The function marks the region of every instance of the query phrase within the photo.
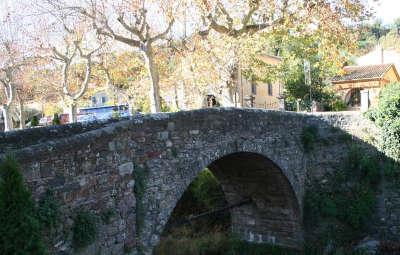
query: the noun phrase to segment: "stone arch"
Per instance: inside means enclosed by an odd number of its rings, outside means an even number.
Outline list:
[[[345,102],[350,109],[359,108],[361,105],[361,89],[359,88],[352,88],[346,93],[345,98]]]
[[[156,246],[163,229],[174,209],[184,192],[190,184],[206,166],[210,169],[220,182],[227,201],[229,205],[236,204],[248,200],[247,204],[234,208],[230,211],[232,220],[231,225],[232,231],[240,236],[245,240],[252,242],[259,242],[268,243],[295,248],[301,248],[303,239],[302,228],[302,215],[301,204],[286,173],[276,164],[272,160],[260,153],[254,152],[235,151],[231,152],[225,148],[224,153],[218,151],[206,160],[199,159],[196,171],[191,172],[190,176],[182,187],[173,204],[172,208],[165,208],[165,212],[159,212],[159,215],[164,215],[163,219],[157,223],[158,231],[147,238],[151,238],[150,242],[144,243],[143,246],[152,248]]]

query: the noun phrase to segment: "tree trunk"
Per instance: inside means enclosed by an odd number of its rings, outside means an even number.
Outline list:
[[[8,131],[12,130],[13,127],[11,119],[9,110],[9,106],[5,105],[2,106],[2,111],[4,123],[4,131]]]
[[[72,100],[72,101],[69,106],[68,113],[69,119],[69,123],[76,123],[77,121],[77,104],[75,100]]]
[[[24,104],[23,101],[20,100],[18,103],[20,124],[20,129],[24,129],[26,128],[26,124],[25,123],[26,117],[24,108]]]
[[[133,115],[137,113],[137,109],[135,107],[135,101],[133,97],[132,98],[128,97],[128,101],[127,101],[129,109],[130,116],[131,115]]]
[[[161,100],[160,96],[159,79],[159,75],[158,68],[155,62],[154,57],[153,50],[149,44],[146,49],[143,53],[143,54],[150,78],[151,82],[150,91],[150,109],[152,113],[161,112]]]

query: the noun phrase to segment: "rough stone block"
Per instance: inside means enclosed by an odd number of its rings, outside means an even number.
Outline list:
[[[167,131],[162,131],[164,132],[159,132],[158,135],[158,139],[163,140],[167,140],[169,137],[169,132]]]
[[[134,167],[133,162],[129,162],[122,164],[118,166],[118,170],[120,175],[122,176],[132,174],[134,169]]]

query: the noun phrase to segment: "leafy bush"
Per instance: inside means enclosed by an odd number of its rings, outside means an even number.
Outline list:
[[[107,209],[103,211],[102,212],[100,216],[103,223],[108,224],[110,224],[113,217],[115,217],[117,213],[115,209],[114,209],[111,208]]]
[[[266,244],[249,243],[238,239],[237,237],[216,231],[200,237],[192,238],[181,238],[177,239],[170,237],[165,238],[160,241],[160,245],[155,248],[154,255],[168,255],[172,254],[177,255],[255,255],[263,255],[267,254],[272,255],[281,255],[300,254],[297,252],[291,251],[277,246],[273,246]]]
[[[198,175],[183,194],[179,202],[172,213],[164,231],[163,235],[186,237],[202,236],[207,233],[212,232],[216,229],[220,231],[229,229],[230,223],[230,216],[229,211],[224,211],[214,214],[210,214],[204,217],[199,218],[190,222],[190,224],[185,225],[183,224],[188,223],[187,218],[194,215],[212,211],[218,208],[222,208],[227,205],[223,191],[218,181],[209,169],[205,169],[198,174]]]
[[[76,249],[83,248],[89,245],[95,241],[98,229],[97,226],[97,221],[96,216],[92,213],[84,210],[80,210],[76,215],[74,219],[73,232],[73,244]]]
[[[318,233],[318,240],[311,240],[311,243],[318,243],[319,246],[325,246],[327,241],[333,241],[340,244],[347,244],[358,238],[365,231],[369,221],[373,215],[376,201],[375,194],[380,177],[380,166],[376,157],[365,154],[359,147],[353,146],[350,150],[342,168],[332,173],[325,176],[322,181],[315,181],[308,185],[305,198],[304,221],[306,226],[311,232]]]
[[[303,129],[301,135],[301,140],[303,147],[306,152],[309,152],[313,150],[314,149],[314,145],[317,139],[318,134],[318,130],[316,126],[310,126]]]
[[[330,110],[333,111],[344,111],[348,108],[347,107],[346,103],[342,100],[338,98],[334,98],[330,104]]]
[[[61,123],[61,121],[58,114],[56,112],[53,116],[52,123],[54,125],[60,125]]]
[[[45,254],[45,248],[41,236],[41,227],[35,213],[36,209],[30,193],[23,183],[23,178],[20,172],[19,166],[15,159],[8,155],[0,166],[0,254]]]
[[[115,109],[113,109],[112,116],[113,119],[120,119],[121,117],[121,115],[119,111],[118,112],[118,107],[115,107]]]
[[[396,82],[388,85],[381,90],[379,97],[379,101],[377,107],[368,112],[367,112],[366,116],[375,122],[380,127],[382,131],[381,135],[382,139],[382,145],[383,149],[388,156],[400,162],[400,83]]]
[[[34,127],[39,125],[39,121],[37,116],[33,116],[31,122],[31,126]]]
[[[217,206],[221,204],[221,197],[223,200],[224,195],[219,183],[215,176],[214,176],[210,170],[206,168],[201,172],[199,174],[189,187],[190,192],[191,192],[196,200],[204,209],[204,210],[208,210],[216,208]]]
[[[50,232],[50,233],[57,228],[60,222],[60,208],[59,210],[60,205],[59,201],[56,199],[53,192],[49,190],[47,190],[44,196],[39,202],[38,208],[37,210],[38,218],[42,226],[46,232]]]

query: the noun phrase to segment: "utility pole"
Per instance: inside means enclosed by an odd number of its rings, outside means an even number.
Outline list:
[[[309,61],[306,59],[304,59],[304,73],[305,83],[308,87],[309,85],[309,91],[310,103],[310,107],[312,104],[312,96],[311,79],[311,66],[310,61]]]

